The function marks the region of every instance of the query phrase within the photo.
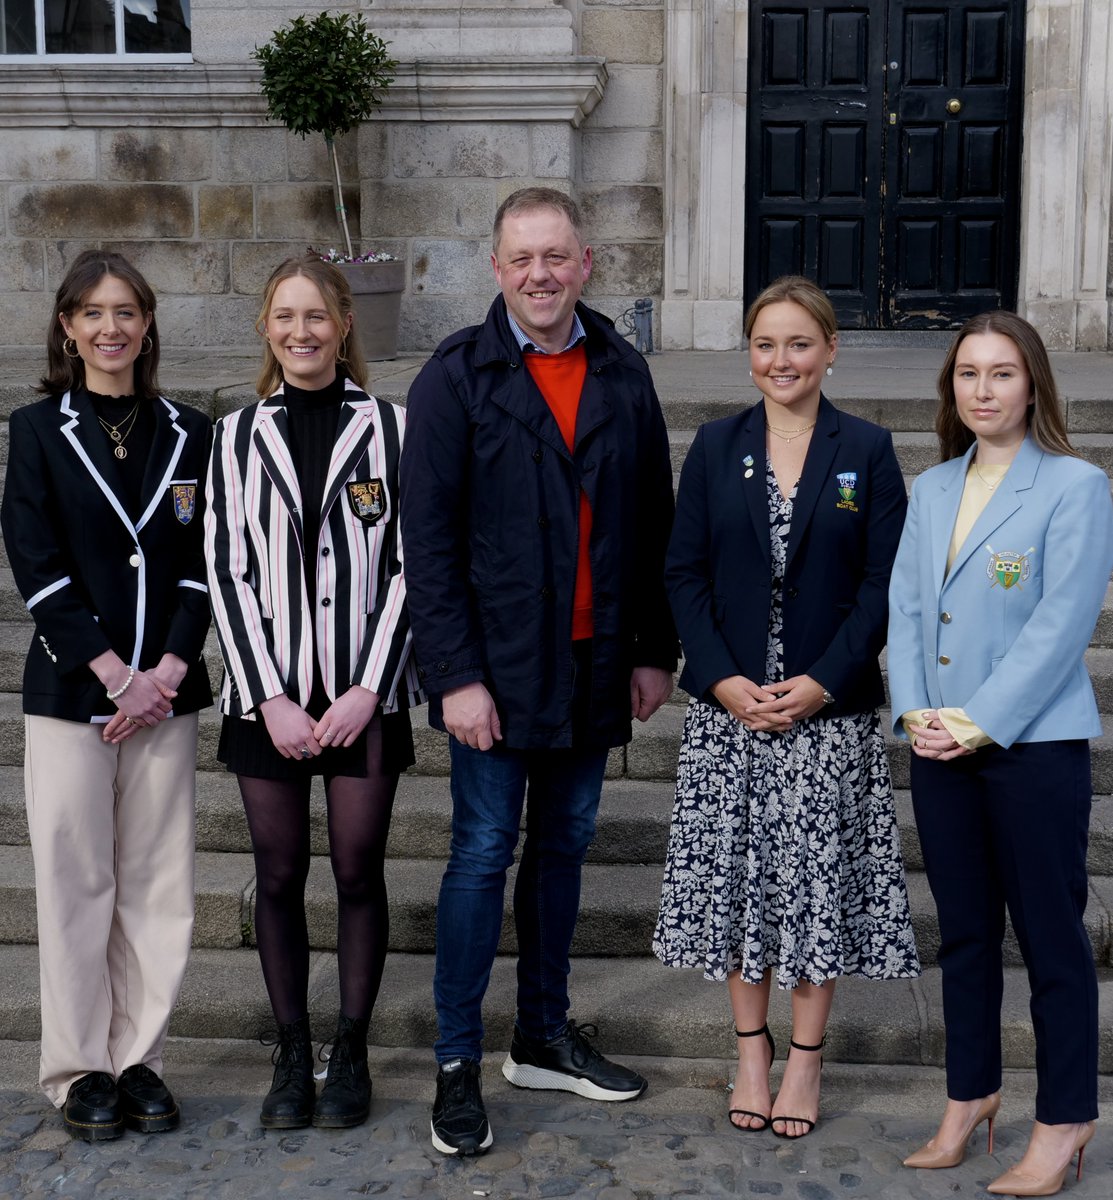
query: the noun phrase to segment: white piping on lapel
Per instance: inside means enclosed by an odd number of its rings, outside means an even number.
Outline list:
[[[69,405],[71,394],[68,390],[62,397],[60,409],[63,415],[72,418],[61,430],[96,483],[138,545],[138,536],[137,531],[123,507],[107,482],[99,472],[88,455],[84,447],[73,432],[79,421],[81,415]]]
[[[181,455],[187,435],[186,430],[176,422],[180,412],[166,398],[160,396],[159,401],[164,405],[171,420],[171,426],[177,433],[178,439],[161,480],[153,492],[147,508],[135,526],[137,531],[143,528],[153,516],[175,470]]]

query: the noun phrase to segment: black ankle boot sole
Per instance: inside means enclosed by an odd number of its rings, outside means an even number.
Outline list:
[[[327,1114],[314,1113],[312,1120],[312,1125],[317,1128],[336,1129],[351,1128],[362,1124],[368,1119],[370,1111],[370,1105],[365,1110],[343,1113]]]
[[[141,1133],[151,1133],[171,1131],[180,1125],[180,1115],[179,1110],[175,1108],[174,1112],[161,1114],[154,1116],[143,1116],[123,1113],[123,1122],[128,1129]]]
[[[311,1112],[290,1115],[270,1116],[260,1115],[260,1124],[265,1129],[281,1129],[285,1130],[309,1127],[313,1122],[313,1116]]]

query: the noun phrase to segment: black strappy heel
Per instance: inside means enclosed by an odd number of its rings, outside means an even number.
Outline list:
[[[728,1111],[728,1119],[733,1127],[740,1132],[761,1132],[769,1127],[771,1115],[731,1107]],[[740,1038],[746,1038],[764,1035],[770,1048],[770,1069],[775,1058],[776,1049],[775,1042],[767,1024],[758,1029],[745,1032],[734,1029],[735,1035]],[[732,1120],[734,1114],[750,1117],[760,1120],[763,1124],[745,1126],[739,1125]]]
[[[775,1116],[770,1115],[769,1122],[794,1122],[808,1126],[805,1132],[800,1134],[789,1134],[787,1130],[778,1132],[775,1128],[771,1129],[774,1136],[790,1140],[796,1140],[807,1135],[814,1129],[818,1119],[812,1120],[807,1118],[782,1115]],[[825,1034],[820,1043],[813,1046],[803,1045],[790,1038],[790,1053],[793,1048],[801,1051],[814,1052],[822,1052],[826,1042]],[[820,1065],[822,1071],[823,1060],[821,1053]]]

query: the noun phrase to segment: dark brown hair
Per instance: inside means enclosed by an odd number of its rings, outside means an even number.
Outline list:
[[[494,220],[492,241],[493,251],[497,255],[504,219],[508,216],[514,217],[539,209],[547,208],[560,212],[569,220],[580,247],[584,245],[582,228],[583,224],[580,209],[572,198],[565,193],[553,188],[536,186],[519,189],[506,198],[499,207]]]
[[[138,398],[153,399],[159,395],[157,372],[160,355],[160,340],[155,316],[156,296],[143,275],[121,254],[102,250],[87,250],[78,255],[57,290],[47,338],[47,369],[39,384],[40,391],[52,394],[61,394],[85,384],[85,365],[80,357],[66,355],[63,344],[69,339],[59,317],[65,315],[69,320],[103,278],[111,276],[127,284],[134,292],[142,314],[151,318],[145,336],[150,339],[150,350],[141,354],[135,361],[134,382],[135,394]]]
[[[342,334],[336,362],[343,366],[348,377],[364,391],[368,391],[369,379],[354,322],[349,322],[353,309],[352,293],[343,272],[314,253],[308,253],[285,260],[272,272],[264,288],[260,313],[255,326],[256,330],[264,340],[264,360],[255,384],[257,394],[264,398],[274,393],[283,381],[281,368],[266,338],[265,323],[273,303],[274,294],[279,284],[288,279],[303,276],[316,286],[322,297],[325,309]]]
[[[937,380],[939,402],[935,424],[940,446],[941,462],[962,456],[975,440],[975,434],[960,420],[954,387],[954,371],[961,345],[968,336],[996,333],[1009,338],[1018,349],[1030,379],[1032,401],[1029,407],[1028,427],[1034,442],[1047,453],[1078,457],[1070,443],[1048,354],[1038,331],[1028,322],[1014,313],[996,309],[972,317],[959,329],[945,359]]]
[[[769,305],[786,301],[800,305],[817,321],[828,341],[837,335],[837,320],[833,305],[825,292],[812,281],[803,276],[790,275],[780,277],[768,285],[753,301],[746,313],[744,323],[744,334],[748,340],[759,313]]]

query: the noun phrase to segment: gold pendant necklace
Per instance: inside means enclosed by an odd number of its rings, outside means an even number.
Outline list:
[[[140,402],[137,400],[132,410],[116,425],[111,424],[97,414],[98,422],[115,444],[113,452],[118,461],[126,459],[128,452],[123,443],[130,434],[136,421]],[[127,428],[123,433],[120,429],[126,424]]]
[[[978,478],[986,489],[992,492],[996,487],[999,481],[991,482],[985,479],[981,472],[976,460],[975,458],[973,465]]]

